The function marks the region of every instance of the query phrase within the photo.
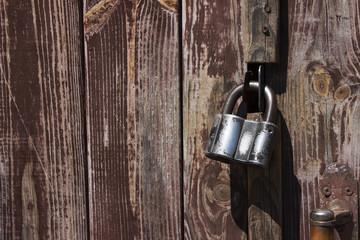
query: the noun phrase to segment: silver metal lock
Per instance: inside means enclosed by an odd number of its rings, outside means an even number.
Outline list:
[[[277,112],[276,97],[273,91],[269,86],[265,86],[264,90],[265,100],[265,110],[263,114],[264,122],[259,122],[245,119],[232,113],[237,100],[243,95],[244,85],[240,85],[233,90],[227,99],[223,109],[223,114],[216,114],[213,126],[210,132],[210,137],[205,151],[205,155],[212,159],[227,163],[247,163],[263,167],[267,167],[269,163],[277,134],[278,128],[274,123],[276,119]],[[257,93],[259,89],[259,82],[249,82],[249,91],[252,93]]]

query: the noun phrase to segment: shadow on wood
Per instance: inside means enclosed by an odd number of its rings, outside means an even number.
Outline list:
[[[249,167],[238,164],[234,164],[230,166],[231,193],[231,211],[233,219],[240,229],[249,234],[249,239],[299,239],[300,235],[300,211],[301,191],[299,183],[293,172],[293,151],[289,132],[284,119],[280,113],[279,120],[281,123],[281,149],[276,149],[274,155],[280,155],[281,162],[273,162],[269,169],[264,169]],[[282,171],[277,172],[281,165]],[[247,176],[250,171],[253,176]],[[281,177],[282,186],[279,185],[280,180]],[[274,161],[279,161],[275,156]]]
[[[230,176],[231,184],[230,182],[231,190],[231,213],[234,220],[238,227],[244,232],[248,233],[248,213],[247,215],[248,209],[248,196],[247,173],[247,166],[238,164],[234,164],[230,166]]]
[[[282,115],[279,116],[281,123],[281,137],[282,147],[281,151],[282,159],[282,189],[283,225],[283,239],[291,239],[295,240],[300,239],[300,215],[301,189],[297,178],[294,174],[293,159],[293,149],[289,132],[288,128],[284,119]]]

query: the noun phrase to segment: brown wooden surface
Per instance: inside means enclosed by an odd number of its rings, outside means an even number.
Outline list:
[[[0,239],[87,239],[86,199],[85,186],[83,113],[81,99],[83,87],[81,56],[81,35],[79,19],[79,1],[54,1],[40,0],[34,1],[1,0],[0,5],[0,151]]]
[[[272,157],[268,168],[267,169],[251,166],[247,167],[248,181],[248,239],[259,240],[278,240],[282,239],[282,173],[281,144],[281,125],[280,116],[276,123],[279,128],[278,136]],[[247,114],[249,119],[261,119],[261,114],[256,113],[254,114]]]
[[[84,8],[86,71],[86,108],[88,161],[89,171],[90,235],[91,239],[182,239],[182,214],[181,191],[182,187],[181,158],[181,135],[179,49],[179,25],[177,5],[176,1],[126,1],[105,0],[85,2]]]
[[[243,80],[245,69],[244,28],[242,20],[244,1],[201,0],[186,0],[181,3],[182,19],[180,24],[178,2],[171,0],[101,0],[84,1],[84,66],[82,62],[82,43],[79,1],[15,1],[0,0],[0,150],[0,239],[270,239],[310,239],[309,213],[319,205],[319,178],[327,164],[338,161],[349,164],[358,180],[360,176],[359,162],[360,114],[359,100],[360,56],[359,2],[355,0],[346,1],[324,0],[305,1],[280,1],[279,64],[266,66],[266,80],[278,95],[282,145],[276,149],[274,165],[266,171],[222,164],[204,157],[204,149],[215,114],[220,112],[228,92]],[[89,199],[89,213],[86,212],[87,195]],[[182,60],[183,74],[179,71]]]
[[[278,39],[280,0],[247,0],[243,1],[242,24],[243,30],[244,52],[246,62],[257,63],[264,63],[262,62],[271,63],[278,62],[279,55],[278,51],[279,51],[278,45],[279,39]],[[266,27],[266,32],[264,28],[264,27]]]
[[[359,16],[359,2],[355,0],[347,1],[301,1],[288,1],[289,19],[288,24],[289,38],[288,66],[286,84],[281,87],[287,90],[279,98],[279,106],[289,133],[290,141],[282,144],[290,154],[288,160],[293,162],[293,167],[290,163],[286,163],[284,186],[284,219],[285,239],[309,239],[310,235],[309,215],[311,210],[319,206],[319,177],[326,165],[332,162],[340,162],[349,164],[353,169],[358,180],[359,178],[359,160],[360,152],[359,143],[360,137],[358,128],[360,121],[359,92],[359,73],[360,69],[359,56],[360,51],[359,47],[360,31],[358,26]],[[297,180],[291,176],[292,172],[296,175]],[[292,143],[292,149],[288,146]],[[295,207],[298,203],[299,207]]]
[[[183,29],[183,105],[184,147],[184,227],[185,239],[246,239],[247,225],[247,206],[246,171],[240,167],[230,169],[228,165],[205,158],[204,151],[215,114],[220,112],[228,91],[244,80],[240,77],[244,75],[244,59],[242,50],[241,37],[240,11],[241,11],[240,1],[205,0],[207,1],[188,0],[183,2]],[[231,216],[232,210],[236,218]]]
[[[353,167],[357,178],[359,178],[358,164],[359,152],[358,148],[359,136],[357,129],[359,122],[359,104],[357,98],[359,91],[359,54],[358,40],[360,35],[357,21],[359,5],[357,1],[336,2],[332,1],[317,1],[311,2],[294,1],[282,3],[281,11],[284,15],[280,19],[280,64],[271,66],[267,69],[268,81],[279,96],[280,119],[282,127],[282,148],[281,152],[283,165],[283,231],[284,239],[309,239],[309,212],[319,204],[318,179],[326,164],[336,161],[342,161]],[[182,10],[186,10],[183,27],[184,37],[184,124],[185,157],[184,162],[185,218],[185,236],[209,236],[215,238],[222,234],[228,237],[231,232],[224,228],[219,229],[225,221],[220,217],[229,215],[229,209],[214,206],[216,202],[207,196],[213,196],[213,189],[224,166],[206,159],[203,155],[201,145],[206,143],[206,136],[216,110],[220,111],[224,98],[223,94],[233,87],[235,81],[241,82],[236,77],[241,76],[243,67],[242,56],[243,51],[240,40],[235,44],[234,50],[221,55],[225,47],[232,46],[233,37],[241,31],[242,24],[229,21],[231,14],[227,15],[228,10],[227,5],[212,1],[198,2],[186,1]],[[214,216],[214,209],[221,213]]]

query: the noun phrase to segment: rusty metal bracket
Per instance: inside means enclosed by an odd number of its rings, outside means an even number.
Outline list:
[[[337,239],[358,239],[358,183],[354,176],[352,169],[347,165],[339,163],[333,163],[327,166],[320,181],[320,208],[328,209],[334,212],[335,220],[334,226],[338,234]]]
[[[242,20],[244,24],[243,36],[245,52],[245,61],[248,63],[271,63],[278,62],[278,40],[279,18],[279,12],[280,4],[279,0],[244,0],[244,11],[242,14]]]

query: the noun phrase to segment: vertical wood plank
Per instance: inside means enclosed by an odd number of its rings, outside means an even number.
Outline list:
[[[289,159],[293,158],[293,170],[291,166],[284,171],[292,170],[298,181],[300,187],[299,191],[291,190],[290,183],[283,187],[293,193],[288,195],[288,204],[299,202],[299,207],[290,207],[284,216],[285,230],[285,239],[309,239],[309,215],[312,209],[319,207],[319,196],[320,192],[318,180],[326,165],[332,162],[340,162],[350,164],[359,180],[359,133],[358,129],[360,112],[359,103],[359,79],[360,75],[359,48],[360,31],[358,27],[360,6],[357,0],[345,1],[289,1],[289,49],[288,70],[285,93],[281,95],[279,103],[281,111],[284,117],[293,147],[293,153],[289,152]],[[288,180],[291,173],[287,173]]]
[[[280,116],[276,123],[279,128],[279,131],[271,160],[268,168],[265,169],[253,166],[248,166],[248,225],[248,232],[249,236],[248,239],[261,240],[278,240],[282,239],[282,167],[281,146],[281,123]],[[247,119],[261,119],[261,114],[257,113],[255,114],[249,114]]]
[[[86,199],[85,194],[84,141],[82,101],[83,90],[81,40],[79,16],[80,9],[78,1],[45,1],[41,0],[23,1],[15,1],[0,0],[0,156],[0,239],[87,239]]]
[[[90,239],[182,239],[181,166],[181,142],[179,44],[179,27],[177,2],[169,0],[119,1],[111,0],[86,1],[84,5],[85,50],[86,60],[86,100],[89,177]]]
[[[243,184],[246,180],[246,171],[240,168],[231,168],[232,175],[236,179],[230,182],[230,166],[205,158],[204,151],[213,119],[216,113],[220,112],[227,93],[238,84],[243,81],[244,69],[244,59],[241,41],[241,1],[205,0],[207,1],[187,0],[182,4],[183,16],[182,24],[183,38],[183,104],[184,150],[184,229],[185,239],[246,239],[247,203],[247,189]]]

